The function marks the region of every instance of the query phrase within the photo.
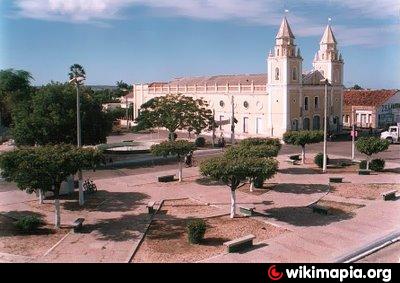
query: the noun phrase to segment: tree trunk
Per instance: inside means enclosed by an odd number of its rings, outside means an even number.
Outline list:
[[[80,169],[78,172],[79,194],[79,205],[83,206],[84,204],[84,198],[83,185],[83,181],[82,172]]]
[[[39,200],[39,204],[43,204],[44,197],[44,193],[42,189],[39,189],[38,195],[39,194],[38,196]]]
[[[305,164],[305,146],[301,146],[302,150],[302,164]]]
[[[254,184],[254,180],[250,180],[250,192],[253,192]]]
[[[182,170],[183,172],[182,165],[182,161],[180,157],[179,158],[179,169],[178,174],[179,182],[182,182]]]
[[[230,217],[232,220],[235,216],[236,212],[236,194],[234,189],[231,189],[231,206]]]
[[[59,194],[60,186],[55,187],[53,186],[54,193],[54,197],[55,215],[55,226],[56,228],[60,228],[60,207]]]
[[[367,157],[366,162],[366,170],[369,170],[369,166],[370,160],[369,162],[369,157]]]

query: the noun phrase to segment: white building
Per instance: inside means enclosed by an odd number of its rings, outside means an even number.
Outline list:
[[[304,74],[302,65],[303,61],[300,50],[296,45],[294,36],[286,18],[284,18],[277,34],[275,47],[269,53],[267,57],[267,73],[261,74],[237,75],[227,75],[181,78],[175,79],[169,82],[156,82],[145,84],[134,84],[133,95],[127,97],[129,101],[133,103],[135,119],[139,113],[140,106],[153,97],[165,95],[169,93],[179,93],[196,98],[202,98],[208,102],[210,108],[215,110],[215,120],[223,120],[231,118],[231,106],[232,96],[234,101],[235,117],[238,121],[235,131],[237,137],[242,138],[251,136],[270,137],[282,137],[283,133],[289,130],[310,129],[321,129],[323,125],[325,78],[330,82],[328,97],[328,113],[331,130],[339,130],[341,126],[343,93],[343,60],[337,48],[337,42],[330,26],[327,26],[320,42],[320,47],[314,58],[312,71]],[[220,127],[217,132],[229,136],[230,125]]]

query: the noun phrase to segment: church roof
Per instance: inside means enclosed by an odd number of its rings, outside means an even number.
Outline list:
[[[330,25],[327,25],[327,26],[324,32],[322,39],[321,38],[320,44],[337,44],[337,42]]]
[[[344,104],[351,106],[374,106],[374,107],[382,105],[383,103],[398,92],[400,90],[387,90],[381,89],[383,90],[346,90],[344,93]]]
[[[284,17],[281,23],[279,30],[277,34],[276,39],[283,38],[295,38],[292,32],[289,24],[286,18],[287,17]]]
[[[238,85],[239,83],[242,85],[249,85],[253,82],[254,85],[263,85],[267,84],[267,74],[265,73],[263,74],[252,74],[230,75],[221,75],[209,76],[193,77],[189,77],[177,78],[168,83],[164,83],[164,85],[169,85],[173,86],[180,85],[216,85],[214,84],[220,85],[224,85],[228,84],[233,85]]]
[[[319,70],[315,70],[311,71],[309,73],[303,74],[303,85],[321,85],[325,83],[320,81],[324,79],[324,77]]]

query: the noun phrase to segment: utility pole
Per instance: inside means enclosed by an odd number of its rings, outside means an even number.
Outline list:
[[[327,78],[325,81],[324,106],[324,132],[323,151],[323,173],[326,173],[327,169],[327,121],[327,110],[328,104],[327,99],[328,85],[329,83]]]
[[[354,112],[353,109],[351,114],[352,116],[352,145],[351,158],[353,162],[355,159],[355,136],[356,134],[355,129]]]
[[[129,112],[128,98],[128,94],[126,94],[125,98],[126,96],[126,124],[128,130],[129,128],[129,116],[128,118]]]
[[[232,110],[231,117],[231,145],[234,145],[235,141],[235,124],[234,107],[234,97],[232,94],[231,101],[231,112]]]
[[[81,128],[80,104],[79,83],[77,79],[75,77],[75,82],[77,98],[76,100],[77,102],[77,144],[78,148],[82,147]],[[80,169],[78,172],[79,193],[79,205],[84,205],[83,183],[82,171]]]
[[[215,109],[213,109],[212,112],[213,117],[212,126],[212,146],[214,149],[215,145],[215,131],[216,133],[215,124]]]

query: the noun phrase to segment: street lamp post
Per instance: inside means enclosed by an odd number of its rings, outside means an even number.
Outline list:
[[[76,97],[77,115],[77,146],[80,147],[82,146],[81,127],[80,103],[80,101],[79,84],[85,80],[85,78],[83,77],[75,77],[69,81],[71,82],[69,83],[75,83],[76,90],[76,94],[77,98]],[[79,192],[79,205],[84,205],[83,183],[83,178],[81,169],[78,172]]]
[[[327,98],[328,88],[329,82],[327,78],[325,81],[324,79],[325,84],[324,101],[324,132],[323,151],[323,173],[326,173],[327,169],[327,125],[327,113],[328,103]]]
[[[231,145],[234,145],[235,141],[235,120],[234,109],[235,111],[234,102],[234,97],[232,94],[231,99],[231,112],[232,110],[231,117]]]
[[[352,145],[351,158],[353,162],[355,159],[355,139],[356,135],[355,126],[354,111],[352,110],[351,116],[352,126],[351,124],[352,128]]]

